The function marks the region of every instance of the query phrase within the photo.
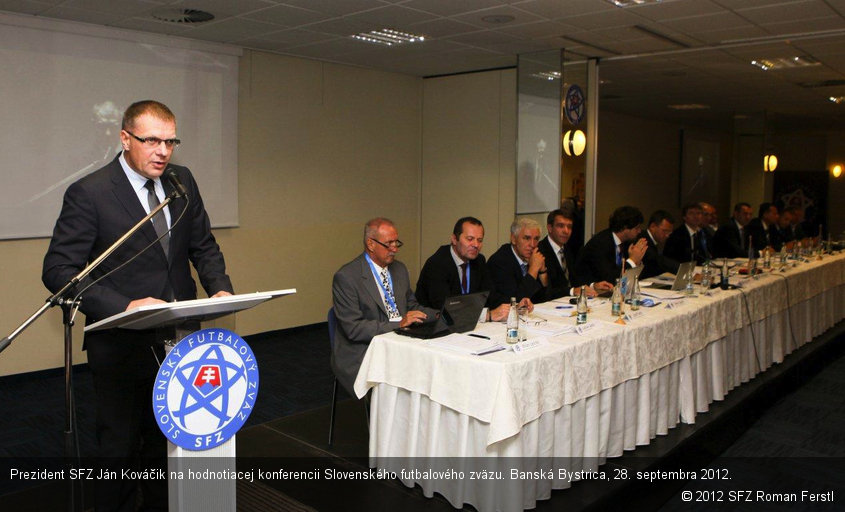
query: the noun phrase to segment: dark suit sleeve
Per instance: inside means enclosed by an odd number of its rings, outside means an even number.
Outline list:
[[[77,181],[69,187],[65,194],[61,213],[56,223],[51,241],[43,262],[42,281],[51,292],[55,293],[85,268],[94,249],[98,232],[98,222],[97,211],[90,190]],[[87,315],[99,319],[105,318],[124,311],[132,299],[112,288],[101,284],[95,284],[85,291],[81,310]],[[92,280],[90,276],[76,287],[77,291],[88,285]]]
[[[495,297],[490,303],[492,308],[510,301],[510,297],[515,297],[517,301],[527,297],[532,299],[536,293],[542,289],[542,285],[538,280],[527,274],[517,279],[515,259],[512,263],[508,261],[510,255],[502,251],[498,251],[488,262],[488,268],[493,284],[494,292],[490,294]]]
[[[440,309],[448,296],[452,295],[448,271],[454,271],[454,268],[445,267],[440,260],[438,251],[427,260],[423,267],[418,280],[416,290],[416,298],[420,304],[433,308]]]
[[[185,170],[186,178],[181,179],[183,183],[187,183],[190,188],[189,192],[191,199],[185,221],[191,221],[189,253],[189,259],[197,270],[197,274],[204,289],[209,296],[221,291],[234,292],[229,276],[226,274],[224,257],[211,231],[210,220],[204,206],[197,184],[189,172]]]

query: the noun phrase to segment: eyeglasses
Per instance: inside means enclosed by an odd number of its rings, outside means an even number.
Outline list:
[[[377,243],[387,249],[393,248],[398,249],[404,245],[402,241],[398,240],[391,240],[386,242],[382,242],[373,238],[369,239]]]
[[[131,136],[135,139],[144,144],[145,147],[152,148],[156,148],[163,142],[168,150],[180,146],[181,140],[177,138],[169,139],[162,139],[155,137],[150,137],[142,138],[132,133],[127,130],[122,130]]]

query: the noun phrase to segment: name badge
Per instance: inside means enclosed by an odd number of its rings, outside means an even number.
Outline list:
[[[680,307],[686,304],[686,299],[677,299],[679,300],[675,300],[667,302],[666,308],[669,309],[675,309]]]
[[[533,349],[539,347],[542,343],[542,338],[533,338],[528,340],[514,344],[513,349],[514,352],[519,353]]]
[[[624,319],[628,321],[631,321],[640,318],[644,316],[644,312],[640,310],[636,311],[629,311],[624,314]]]
[[[577,326],[575,330],[579,335],[583,335],[591,330],[596,326],[595,322],[587,322],[587,323]]]

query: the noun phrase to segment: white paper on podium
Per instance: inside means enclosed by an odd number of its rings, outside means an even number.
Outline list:
[[[86,332],[119,327],[125,329],[139,330],[148,329],[181,322],[189,319],[198,320],[209,320],[242,310],[248,309],[261,303],[278,297],[296,293],[296,289],[279,290],[235,295],[213,298],[208,298],[143,306],[114,315],[85,327]]]

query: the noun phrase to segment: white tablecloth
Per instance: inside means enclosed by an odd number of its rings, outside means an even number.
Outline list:
[[[378,336],[371,343],[354,386],[359,397],[372,387],[370,453],[371,465],[394,471],[407,484],[419,483],[427,496],[440,492],[456,507],[469,502],[481,511],[533,508],[537,499],[547,499],[552,488],[567,488],[571,482],[559,469],[594,469],[606,459],[646,443],[681,422],[694,423],[696,413],[708,411],[709,405],[838,322],[845,309],[845,254],[743,282],[743,289],[686,299],[682,306],[669,310],[662,305],[644,310],[644,315],[623,326],[612,323],[609,303],[593,300],[591,319],[598,325],[583,336],[572,333],[543,338],[544,344],[523,353],[501,352],[480,356],[466,355],[393,334]],[[498,468],[500,480],[471,480],[470,470]],[[542,478],[511,478],[510,469],[552,468],[551,475],[538,470],[529,475]],[[504,340],[503,324],[481,324],[478,331]],[[442,470],[433,474],[401,474],[408,468]],[[456,466],[465,468],[463,478],[445,478]],[[574,325],[574,318],[550,316],[550,321]]]

